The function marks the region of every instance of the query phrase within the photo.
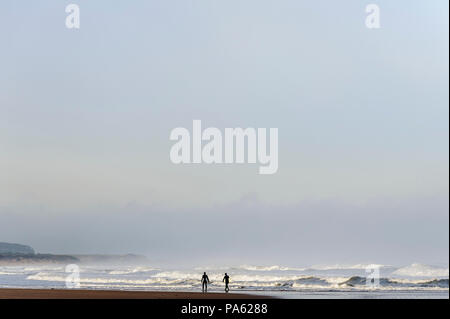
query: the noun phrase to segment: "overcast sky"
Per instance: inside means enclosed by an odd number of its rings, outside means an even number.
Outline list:
[[[380,6],[381,29],[366,29],[365,1],[209,1],[71,1],[80,5],[81,29],[72,31],[65,27],[67,1],[34,1],[2,0],[0,6],[0,241],[28,243],[40,252],[71,253],[141,253],[162,261],[178,259],[182,262],[270,263],[296,265],[368,262],[392,264],[448,262],[449,216],[448,1],[372,1]],[[169,158],[171,129],[178,127],[192,128],[193,119],[201,119],[203,126],[279,128],[279,169],[275,175],[258,175],[258,165],[174,165]]]

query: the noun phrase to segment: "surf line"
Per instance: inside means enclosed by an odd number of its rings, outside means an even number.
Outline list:
[[[209,127],[202,131],[201,120],[193,120],[192,135],[192,144],[191,141],[191,134],[188,129],[181,127],[174,128],[170,134],[170,141],[177,141],[172,147],[170,151],[170,160],[175,164],[203,163],[210,164],[214,163],[219,164],[245,163],[245,158],[247,159],[247,163],[252,164],[259,162],[259,174],[273,174],[277,172],[278,168],[278,128],[270,128],[269,149],[267,149],[267,132],[266,128],[225,128],[224,134],[217,128],[213,127]],[[207,144],[203,145],[204,140]]]

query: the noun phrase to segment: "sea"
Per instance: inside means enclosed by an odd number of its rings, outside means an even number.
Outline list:
[[[224,292],[224,285],[222,281],[225,272],[230,276],[230,290],[235,293],[248,293],[273,296],[279,298],[338,298],[342,299],[351,298],[417,298],[424,299],[449,298],[449,266],[439,266],[414,263],[406,266],[396,266],[369,264],[345,265],[318,265],[307,267],[287,267],[275,265],[267,266],[245,265],[223,267],[219,266],[176,268],[147,265],[119,265],[97,264],[61,265],[50,264],[46,265],[37,264],[27,265],[0,265],[0,288],[43,288],[66,289],[94,289],[168,291],[201,291],[201,278],[204,271],[210,278],[208,292]]]

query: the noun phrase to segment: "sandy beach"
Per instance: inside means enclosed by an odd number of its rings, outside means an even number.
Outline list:
[[[193,292],[178,292],[156,291],[129,291],[107,290],[66,289],[20,289],[0,288],[0,299],[266,299],[271,297],[257,295],[234,293],[223,293],[213,292],[209,293]]]

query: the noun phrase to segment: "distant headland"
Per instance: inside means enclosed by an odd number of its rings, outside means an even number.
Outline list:
[[[31,246],[14,243],[0,242],[0,264],[6,264],[10,265],[19,264],[31,264],[40,263],[44,264],[49,263],[67,264],[72,263],[106,263],[110,262],[121,263],[133,263],[138,264],[148,262],[147,257],[133,254],[117,255],[90,254],[76,255],[37,253],[35,251]]]

